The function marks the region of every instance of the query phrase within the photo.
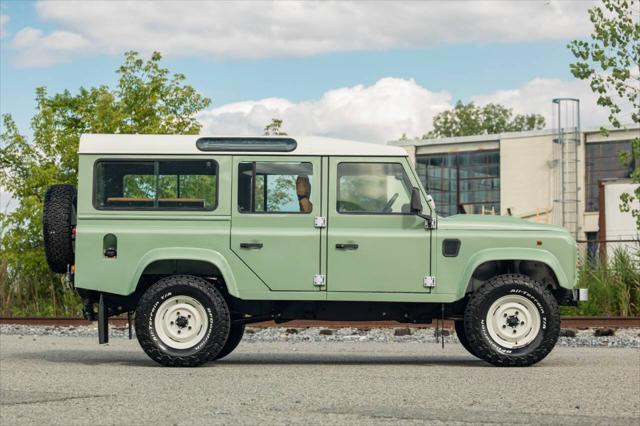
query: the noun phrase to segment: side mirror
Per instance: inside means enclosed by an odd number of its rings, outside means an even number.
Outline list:
[[[420,192],[418,188],[414,187],[412,190],[411,196],[410,207],[410,211],[413,213],[421,213],[423,208],[422,206]]]
[[[431,215],[426,215],[422,213],[423,206],[422,208],[420,190],[415,187],[412,190],[410,204],[410,211],[417,216],[425,220],[425,227],[428,229],[435,229],[436,224],[435,221]]]

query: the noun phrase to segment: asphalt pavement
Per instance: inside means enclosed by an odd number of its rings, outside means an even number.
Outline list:
[[[0,335],[0,425],[55,424],[74,425],[130,424],[179,425],[210,424],[465,424],[473,423],[510,424],[640,424],[640,349],[557,347],[547,359],[530,368],[496,368],[467,354],[459,344],[448,344],[443,351],[438,344],[410,342],[244,342],[226,359],[194,369],[161,368],[146,357],[135,340],[113,339],[108,346],[98,346],[93,337],[69,337]]]

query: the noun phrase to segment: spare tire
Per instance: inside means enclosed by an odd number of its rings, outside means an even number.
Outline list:
[[[63,273],[67,272],[69,265],[74,264],[74,240],[73,229],[76,223],[77,192],[75,186],[61,184],[50,186],[46,192],[44,202],[43,228],[45,253],[48,264],[52,271],[58,273]]]

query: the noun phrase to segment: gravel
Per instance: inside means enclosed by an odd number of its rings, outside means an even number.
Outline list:
[[[245,342],[366,342],[442,343],[434,328],[372,328],[350,328],[332,329],[316,327],[310,328],[254,328],[248,327],[242,342]],[[633,348],[640,349],[640,328],[611,329],[612,333],[608,332],[604,333],[599,328],[582,330],[563,329],[557,345],[564,347],[600,347]],[[70,336],[97,337],[97,325],[76,327],[15,325],[3,324],[0,328],[0,334],[9,335],[17,335],[21,338],[28,339],[35,339],[39,336]],[[110,331],[111,338],[128,338],[128,329],[124,327],[115,327],[111,326]],[[459,343],[454,331],[445,329],[443,333],[445,344]]]

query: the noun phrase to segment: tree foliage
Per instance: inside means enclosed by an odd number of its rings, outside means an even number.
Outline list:
[[[615,128],[622,128],[620,117],[626,104],[631,106],[631,121],[636,124],[640,124],[640,6],[636,0],[603,0],[602,4],[589,9],[590,19],[593,25],[593,31],[589,41],[581,40],[573,40],[568,46],[577,61],[569,66],[575,78],[588,81],[592,90],[597,96],[597,104],[607,109],[609,122]],[[621,211],[631,212],[636,221],[636,226],[640,230],[640,209],[632,208],[632,201],[640,199],[640,185],[637,185],[633,194],[626,193],[621,196]],[[631,142],[631,152],[620,152],[621,160],[626,166],[632,161],[637,161],[640,155],[640,138],[636,137]],[[631,174],[632,183],[640,184],[640,171],[637,167]]]
[[[433,130],[423,136],[423,139],[489,134],[495,134],[505,132],[511,132],[541,129],[545,127],[545,118],[538,114],[514,115],[512,109],[498,104],[491,103],[484,106],[478,106],[472,102],[465,104],[459,100],[453,109],[437,114],[433,120]]]
[[[282,130],[283,120],[275,118],[272,118],[271,122],[265,126],[264,131],[264,136],[278,136],[287,135],[287,133]]]
[[[135,52],[126,52],[123,64],[117,70],[120,79],[114,88],[105,86],[81,88],[74,94],[67,90],[50,96],[44,87],[37,88],[35,113],[31,121],[32,139],[28,139],[18,128],[11,115],[6,114],[2,116],[4,130],[0,136],[0,186],[11,193],[18,203],[14,211],[0,214],[0,249],[3,258],[4,272],[0,271],[0,295],[6,315],[7,298],[23,298],[24,304],[14,300],[13,307],[43,312],[42,308],[27,303],[41,299],[44,293],[50,294],[53,306],[51,314],[57,314],[55,303],[63,298],[59,277],[49,273],[44,256],[42,236],[42,205],[46,188],[53,183],[77,184],[77,154],[80,134],[88,133],[198,134],[201,126],[195,118],[196,113],[210,105],[210,99],[202,97],[192,86],[185,84],[185,75],[171,73],[161,66],[161,54],[156,52],[146,61]]]

